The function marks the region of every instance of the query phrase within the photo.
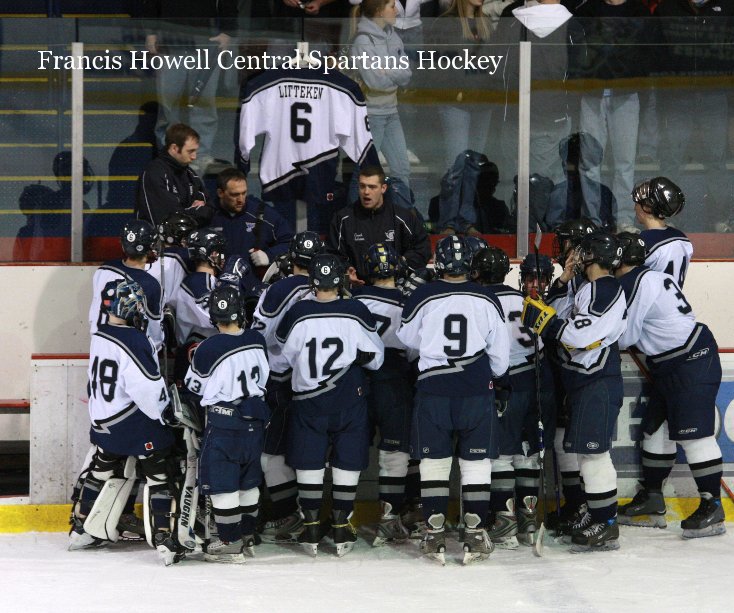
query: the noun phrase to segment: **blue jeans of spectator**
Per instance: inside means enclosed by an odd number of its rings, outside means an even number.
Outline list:
[[[439,112],[444,136],[444,148],[445,168],[449,168],[454,162],[458,154],[468,149],[481,153],[485,153],[492,112],[491,108],[487,105],[473,104],[459,106],[443,106],[439,108]]]
[[[407,146],[399,115],[395,112],[387,115],[377,115],[369,114],[370,127],[375,147],[383,153],[390,170],[389,174],[400,178],[409,188],[410,166],[407,156]]]

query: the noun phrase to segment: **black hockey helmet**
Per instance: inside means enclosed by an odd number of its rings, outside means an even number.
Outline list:
[[[210,321],[212,325],[237,323],[241,328],[245,321],[245,300],[238,288],[229,284],[222,284],[214,289],[209,296],[209,309]]]
[[[579,252],[579,258],[577,264],[577,273],[584,273],[588,266],[595,263],[605,269],[613,270],[618,267],[621,261],[622,253],[622,248],[614,235],[602,230],[597,230],[583,238],[578,246]]]
[[[289,252],[291,263],[299,266],[303,268],[308,268],[312,258],[323,250],[323,242],[317,233],[312,231],[305,231],[299,233],[294,236],[290,243]]]
[[[142,288],[137,282],[126,279],[116,279],[107,283],[103,289],[101,307],[102,311],[126,321],[127,325],[132,326],[142,331],[146,330],[148,321],[145,313],[146,309],[146,299]]]
[[[159,224],[158,229],[159,234],[165,245],[170,246],[174,245],[183,246],[191,232],[197,229],[198,225],[195,219],[189,214],[182,212],[174,212]]]
[[[542,291],[551,284],[553,276],[554,267],[551,258],[542,254],[538,254],[536,259],[536,254],[532,253],[525,256],[520,265],[520,288],[523,293],[528,293],[527,284],[529,280],[534,279],[539,273],[541,284],[540,290]]]
[[[635,186],[632,192],[633,201],[643,207],[646,211],[661,219],[674,216],[683,210],[685,203],[685,198],[681,189],[672,181],[665,177],[656,177],[644,181]]]
[[[386,278],[395,277],[398,275],[400,263],[397,253],[392,246],[384,243],[377,243],[370,246],[368,252],[365,256],[365,262],[369,277],[374,278]]]
[[[553,245],[553,257],[564,267],[568,252],[579,245],[580,241],[586,236],[597,230],[597,226],[589,218],[583,217],[582,218],[565,221],[555,228],[555,235]],[[568,240],[570,245],[565,245]]]
[[[471,252],[464,238],[455,235],[451,235],[440,239],[436,245],[434,260],[434,267],[439,276],[447,275],[468,275],[471,267]]]
[[[122,247],[125,254],[132,257],[147,256],[148,262],[151,263],[157,259],[158,255],[157,251],[159,236],[156,230],[152,224],[146,221],[134,219],[125,223],[122,229],[120,236]]]
[[[321,290],[342,289],[346,272],[346,267],[343,261],[339,256],[329,253],[320,253],[312,256],[309,266],[309,276],[311,284],[314,288]]]
[[[632,266],[637,266],[645,264],[646,254],[646,246],[644,240],[637,233],[625,231],[621,232],[616,235],[617,240],[622,250],[621,259],[621,264]]]
[[[508,256],[502,249],[495,247],[486,247],[478,250],[474,255],[471,262],[470,275],[471,279],[478,282],[487,284],[502,283],[510,270],[510,262]]]
[[[201,229],[193,231],[189,235],[187,241],[189,257],[192,261],[197,262],[201,261],[210,263],[215,269],[222,270],[225,262],[228,250],[226,237],[220,231],[209,229]]]
[[[470,251],[472,258],[480,250],[484,248],[489,248],[489,243],[485,239],[479,236],[469,235],[464,236],[464,240],[468,247]]]

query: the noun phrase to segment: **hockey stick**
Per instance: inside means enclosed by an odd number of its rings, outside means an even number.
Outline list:
[[[161,320],[161,324],[164,334],[163,342],[161,350],[161,372],[164,383],[164,385],[168,385],[168,357],[167,340],[165,337],[165,329],[163,325],[163,321],[166,302],[165,287],[164,259],[165,257],[165,242],[163,238],[162,225],[158,225],[159,234],[158,238],[159,252],[160,278],[161,294],[160,312]]]
[[[636,351],[632,347],[628,348],[628,352],[634,362],[648,383],[653,384],[653,379],[647,367],[642,361]],[[720,480],[721,486],[732,501],[734,501],[734,494],[722,476]]]
[[[546,530],[545,525],[545,520],[547,516],[547,508],[545,480],[545,452],[544,429],[541,397],[540,392],[541,376],[540,353],[538,335],[533,333],[535,384],[536,384],[535,397],[538,416],[539,478],[539,485],[538,498],[544,500],[543,515],[537,533],[533,551],[536,556],[540,557],[543,553],[543,542]],[[541,279],[539,261],[539,250],[542,234],[540,226],[536,223],[536,232],[534,244],[536,286],[534,299],[541,298],[540,285]]]

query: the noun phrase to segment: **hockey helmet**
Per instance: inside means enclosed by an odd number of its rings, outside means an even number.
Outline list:
[[[170,246],[174,245],[183,246],[187,238],[198,226],[197,222],[191,215],[181,212],[174,212],[167,217],[164,221],[159,224],[158,229],[159,234],[165,244]]]
[[[210,321],[212,325],[237,323],[241,328],[245,320],[245,301],[238,288],[229,284],[222,284],[214,289],[209,296],[209,309]]]
[[[560,224],[555,230],[555,235],[553,245],[553,257],[564,267],[569,252],[574,248],[578,246],[581,240],[586,236],[597,230],[597,226],[589,218],[583,217],[579,219],[568,220]]]
[[[153,263],[158,257],[157,244],[159,239],[159,235],[153,225],[146,221],[134,219],[129,221],[123,226],[120,237],[123,250],[126,255],[132,257],[147,256],[148,262]]]
[[[632,266],[637,266],[645,264],[646,254],[646,246],[644,240],[637,233],[625,231],[621,232],[616,235],[617,240],[622,250],[621,259],[621,264]]]
[[[474,255],[471,262],[470,276],[472,280],[482,283],[491,284],[502,283],[510,270],[510,262],[508,256],[502,249],[495,247],[486,247],[478,250]]]
[[[343,286],[346,268],[342,260],[339,256],[328,253],[321,253],[313,256],[309,265],[309,276],[311,284],[314,288],[320,290],[341,289]]]
[[[472,257],[480,250],[489,247],[489,243],[483,238],[479,236],[469,235],[464,236],[464,240],[468,247],[470,251]]]
[[[613,270],[618,267],[621,262],[622,253],[622,249],[615,236],[602,230],[597,230],[582,239],[578,246],[579,252],[579,256],[577,264],[577,273],[583,274],[590,265],[596,263],[603,269]]]
[[[292,263],[303,268],[308,268],[310,262],[314,256],[322,251],[324,246],[323,242],[317,233],[312,231],[304,231],[295,235],[291,241],[288,252]]]
[[[369,277],[374,278],[389,278],[397,276],[400,264],[398,256],[394,248],[390,245],[383,243],[377,243],[370,246],[368,252],[365,256],[365,261]]]
[[[539,275],[540,277],[540,291],[543,291],[551,284],[553,276],[553,263],[550,257],[540,254],[537,255],[533,253],[525,256],[520,265],[520,289],[525,294],[529,293],[528,283]]]
[[[189,257],[192,261],[197,262],[201,261],[210,263],[215,269],[222,270],[226,259],[228,249],[226,237],[220,231],[209,229],[200,229],[190,233],[187,240]]]
[[[644,181],[633,188],[632,198],[635,203],[640,205],[643,209],[661,219],[674,216],[683,210],[685,203],[685,198],[681,189],[667,177],[656,177]]]
[[[117,279],[107,283],[103,289],[101,308],[104,312],[124,320],[127,324],[142,331],[146,330],[148,321],[145,313],[146,309],[146,299],[142,287],[135,281],[123,279]]]
[[[464,238],[454,235],[450,235],[445,237],[438,241],[435,252],[434,261],[434,268],[441,277],[446,274],[451,275],[466,275],[470,272],[471,264],[471,255],[470,250]]]

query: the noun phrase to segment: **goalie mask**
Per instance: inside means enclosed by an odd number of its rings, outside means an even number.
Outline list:
[[[383,279],[396,277],[399,272],[400,263],[397,253],[393,247],[384,243],[376,243],[371,246],[365,256],[365,261],[368,273],[370,278],[378,278]]]
[[[635,203],[640,205],[644,211],[653,215],[660,219],[675,216],[683,210],[685,203],[685,198],[681,189],[667,177],[656,177],[639,183],[632,191],[632,198]]]
[[[213,290],[209,297],[209,308],[210,322],[215,326],[218,324],[228,324],[235,323],[241,328],[245,321],[245,300],[237,288],[231,285],[221,285]]]
[[[148,263],[154,263],[158,258],[158,244],[159,236],[153,225],[146,221],[142,220],[131,220],[124,225],[120,235],[123,252],[128,256],[135,257],[146,256]]]
[[[470,273],[470,278],[475,281],[485,284],[493,284],[502,283],[510,270],[510,262],[508,256],[503,250],[496,247],[488,247],[477,250],[472,259]]]
[[[198,225],[195,219],[191,216],[185,213],[179,212],[174,212],[165,219],[158,227],[159,234],[166,246],[186,246],[186,240],[191,233],[197,229]]]
[[[563,268],[569,253],[578,246],[582,239],[596,230],[597,227],[590,219],[583,217],[583,218],[572,220],[568,220],[560,224],[555,230],[555,235],[553,243],[553,256]]]
[[[471,255],[470,250],[464,239],[456,235],[452,235],[443,238],[437,242],[434,260],[434,267],[439,276],[447,275],[453,275],[460,276],[469,274],[471,266]]]
[[[292,240],[289,247],[289,254],[291,263],[307,269],[313,257],[322,251],[324,246],[322,241],[317,233],[312,231],[306,231],[296,234]]]
[[[520,290],[524,295],[528,295],[536,291],[542,295],[551,284],[553,276],[553,262],[548,256],[540,254],[536,257],[535,253],[526,255],[520,265]],[[539,274],[540,279],[539,288],[536,278]]]
[[[309,268],[309,276],[311,284],[314,288],[320,290],[341,289],[343,286],[346,269],[341,258],[332,254],[324,253],[313,256]]]
[[[188,240],[188,250],[190,259],[195,262],[207,262],[219,272],[223,269],[227,254],[227,244],[226,237],[219,231],[208,229],[196,230],[189,235]]]
[[[616,236],[618,242],[622,250],[621,260],[621,264],[632,266],[639,266],[645,264],[646,254],[646,246],[639,234],[631,232],[619,232]]]
[[[128,326],[132,326],[144,333],[147,328],[148,320],[145,313],[146,309],[146,300],[143,290],[137,282],[118,279],[107,283],[103,289],[101,309],[109,314],[125,321]]]
[[[611,271],[618,267],[621,262],[622,252],[622,248],[619,244],[614,236],[606,232],[598,230],[589,235],[582,240],[578,247],[578,259],[576,265],[576,270],[577,274],[585,274],[589,266],[593,264],[598,264],[601,268],[606,269]]]

